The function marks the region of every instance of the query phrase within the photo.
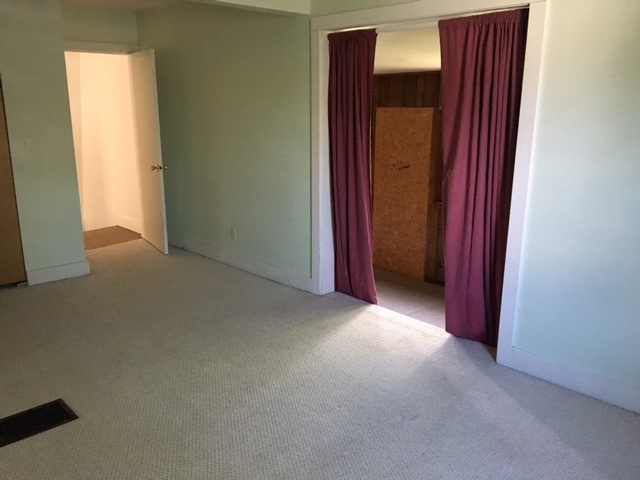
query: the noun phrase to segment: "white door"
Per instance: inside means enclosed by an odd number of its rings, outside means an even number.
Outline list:
[[[166,215],[164,193],[164,171],[167,167],[163,166],[161,151],[158,104],[154,50],[146,50],[141,52],[133,53],[129,55],[136,132],[142,204],[142,237],[163,253],[168,254],[168,245],[166,223]]]

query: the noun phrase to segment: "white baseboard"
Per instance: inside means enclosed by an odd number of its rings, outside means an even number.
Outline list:
[[[595,398],[619,407],[635,412],[640,414],[640,389],[596,374],[548,359],[512,346],[499,351],[497,360],[500,364],[531,375],[561,386]]]
[[[317,293],[311,278],[297,273],[282,269],[248,257],[216,247],[173,234],[169,234],[169,244],[174,247],[183,248],[189,251],[245,271],[277,282],[300,290],[312,293]]]
[[[31,270],[27,270],[27,282],[29,286],[40,284],[87,275],[90,273],[90,268],[89,264],[85,259],[85,261],[62,265]]]
[[[142,233],[142,226],[140,221],[127,216],[122,215],[118,215],[117,220],[117,224],[122,227],[128,229],[137,233]]]

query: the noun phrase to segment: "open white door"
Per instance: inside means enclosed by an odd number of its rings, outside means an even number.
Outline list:
[[[141,189],[142,211],[142,237],[163,253],[168,254],[168,247],[163,175],[166,168],[162,162],[155,63],[154,50],[145,51],[129,54],[133,102],[135,121],[137,149]]]

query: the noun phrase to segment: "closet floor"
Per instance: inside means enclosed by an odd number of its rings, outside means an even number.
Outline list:
[[[374,273],[378,297],[378,304],[385,308],[443,329],[445,328],[444,287],[383,270],[375,269]]]

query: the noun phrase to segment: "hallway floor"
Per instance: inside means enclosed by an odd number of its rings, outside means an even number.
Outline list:
[[[90,250],[109,246],[134,240],[141,238],[140,234],[125,228],[118,226],[111,226],[113,227],[108,227],[84,232],[85,250]]]

